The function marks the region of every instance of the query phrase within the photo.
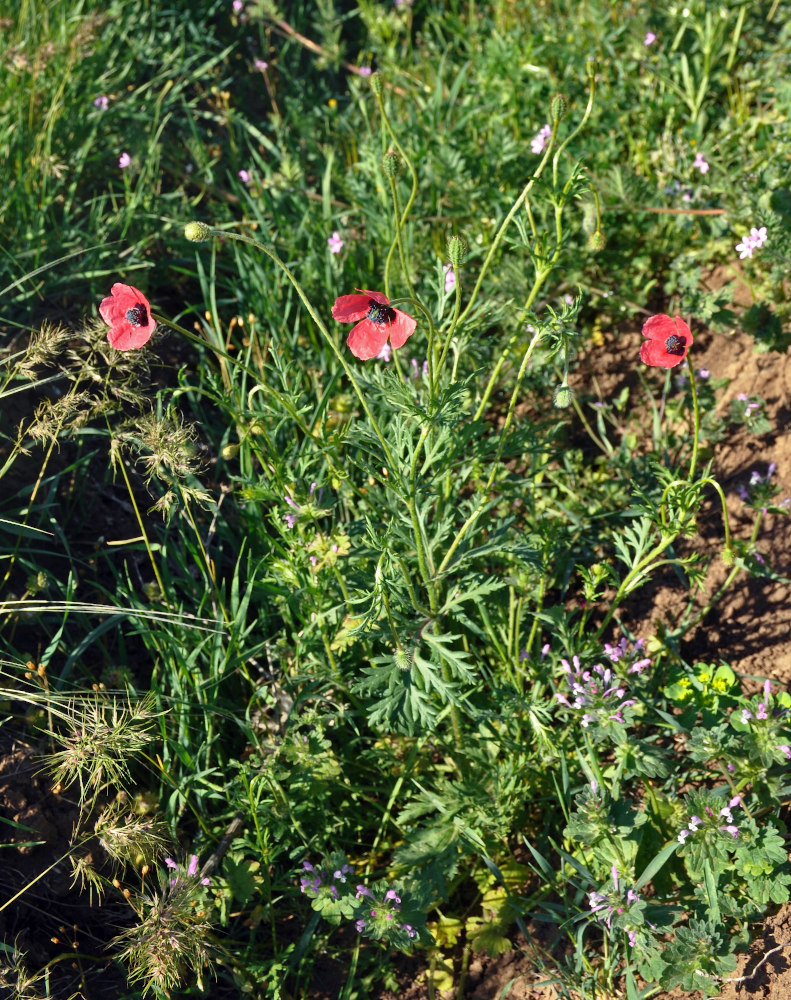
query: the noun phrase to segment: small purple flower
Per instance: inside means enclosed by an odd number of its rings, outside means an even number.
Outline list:
[[[122,152],[119,158],[118,163],[118,167],[123,170],[129,167],[131,163],[131,158],[128,152]]]
[[[389,342],[385,342],[385,343],[380,351],[376,356],[377,359],[385,361],[386,363],[390,361],[392,352],[392,349]]]
[[[355,927],[358,933],[362,933],[365,927],[365,920],[361,918],[356,921]]]
[[[243,11],[244,7],[243,0],[233,0],[232,7],[233,12],[238,15]]]
[[[359,75],[362,77],[370,77],[372,74],[372,67],[365,65],[358,68]]]
[[[704,379],[709,379],[711,374],[709,370],[705,368],[700,368],[697,372],[699,378]]]
[[[356,894],[355,898],[360,899],[364,897],[375,899],[373,893],[364,885],[361,884],[356,887]]]
[[[767,241],[767,231],[766,227],[762,227],[759,229],[753,227],[750,231],[750,239],[756,249],[760,248]]]
[[[544,149],[551,134],[551,127],[549,124],[545,124],[533,138],[530,143],[532,154],[540,154]]]
[[[710,170],[710,165],[699,151],[696,155],[692,165],[693,169],[698,169],[700,173],[705,175]]]
[[[411,925],[407,924],[402,924],[401,929],[405,931],[410,939],[414,939],[417,935],[416,931]]]
[[[457,281],[455,271],[452,264],[448,264],[443,267],[445,278],[445,293],[447,294],[455,289]]]
[[[330,251],[333,254],[339,254],[344,245],[344,242],[341,238],[339,232],[334,231],[331,236],[326,240]]]
[[[267,69],[269,64],[265,60],[259,59],[254,60],[254,66],[257,71],[263,72]]]
[[[242,183],[246,185],[250,183],[251,179],[250,173],[245,169],[240,169],[238,172],[238,176]]]
[[[106,95],[101,95],[96,97],[93,101],[93,105],[98,109],[103,111],[107,109],[109,105],[109,101]]]
[[[284,519],[289,529],[293,529],[298,519],[298,515],[294,514],[285,514]]]
[[[791,746],[784,744],[777,745],[777,749],[782,752],[787,759],[791,760]]]
[[[739,259],[752,258],[754,246],[750,241],[748,236],[744,236],[740,244],[736,244],[735,250],[739,253]]]
[[[646,33],[644,40],[644,46],[648,47],[654,43],[657,39],[657,35],[653,32],[649,30]]]
[[[186,871],[186,876],[190,878],[195,879],[198,875],[198,855],[191,855]],[[177,872],[179,871],[179,865],[171,858],[165,858],[165,866]],[[172,887],[184,881],[178,877],[174,877],[169,881]],[[199,884],[206,886],[210,885],[210,879],[206,877],[199,880]]]

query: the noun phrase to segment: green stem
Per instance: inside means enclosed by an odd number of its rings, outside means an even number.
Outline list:
[[[482,492],[482,498],[478,505],[459,530],[437,571],[437,576],[441,576],[461,542],[482,512],[488,501],[487,495],[494,481],[503,449],[506,437],[512,421],[519,392],[528,362],[541,336],[541,331],[536,331],[525,352],[516,381],[507,413],[499,438],[497,452],[495,456],[490,474]]]
[[[438,380],[440,372],[444,364],[450,345],[453,335],[458,324],[461,308],[461,284],[458,269],[455,265],[452,265],[454,274],[456,278],[454,310],[450,326],[447,332],[436,366],[436,379]],[[434,387],[432,387],[432,394],[433,396]]]
[[[694,627],[703,619],[722,597],[742,568],[734,565],[725,580],[715,593],[707,604],[684,626],[682,631],[678,634],[678,638],[683,637],[690,629]],[[748,546],[753,545],[756,541],[762,517],[761,513],[757,512],[756,520],[752,530]]]
[[[285,264],[274,251],[253,238],[241,234],[212,229],[210,234],[221,238],[230,239],[251,245],[265,254],[279,267],[295,289],[316,326],[343,368],[378,439],[385,455],[388,466],[395,474],[403,487],[401,475],[379,426],[371,410],[354,373],[299,283]]]
[[[694,415],[693,448],[688,478],[690,482],[693,480],[697,461],[700,431],[700,415],[694,368],[692,363],[691,356],[687,353],[687,359],[690,375],[690,382],[693,405]]]

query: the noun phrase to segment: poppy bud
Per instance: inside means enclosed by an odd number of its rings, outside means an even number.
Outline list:
[[[411,658],[407,651],[401,649],[396,650],[394,659],[396,664],[400,670],[404,671],[409,670],[412,664]]]
[[[564,384],[556,387],[553,393],[553,405],[557,408],[567,408],[571,405],[574,398],[573,390],[568,385]]]
[[[227,461],[236,457],[240,449],[238,444],[229,444],[224,446],[221,452],[222,458]]]
[[[456,267],[461,265],[468,251],[468,246],[463,237],[454,234],[448,238],[447,244],[448,260]]]
[[[550,106],[550,116],[553,121],[560,121],[566,115],[568,108],[568,102],[566,96],[561,94],[557,94],[551,99]]]
[[[390,178],[394,178],[401,172],[402,162],[397,152],[393,150],[389,150],[383,157],[382,164],[385,175]]]
[[[203,222],[194,221],[187,224],[184,230],[184,234],[187,239],[193,242],[204,242],[210,239],[212,234],[211,228]]]
[[[378,96],[382,95],[384,86],[382,77],[380,73],[377,72],[372,74],[369,80],[372,91]]]
[[[607,239],[600,229],[596,229],[589,237],[587,243],[588,249],[598,252],[604,249],[607,243]]]

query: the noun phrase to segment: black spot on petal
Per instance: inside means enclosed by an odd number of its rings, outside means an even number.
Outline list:
[[[676,335],[672,335],[666,339],[666,349],[667,353],[677,355],[683,355],[686,347],[686,342],[683,337]]]
[[[388,324],[392,324],[396,318],[395,310],[388,305],[377,302],[370,298],[368,303],[369,307],[366,318],[377,325]]]
[[[142,303],[138,302],[127,310],[126,314],[126,318],[134,327],[142,327],[148,325],[148,314],[146,306]]]

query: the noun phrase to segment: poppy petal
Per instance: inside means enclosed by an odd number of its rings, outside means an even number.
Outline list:
[[[362,319],[367,315],[369,308],[369,301],[371,297],[369,293],[362,294],[352,294],[338,297],[332,308],[332,315],[335,320],[341,322],[354,322]]]
[[[642,331],[642,335],[653,341],[665,341],[668,337],[682,332],[677,330],[676,323],[669,315],[663,314],[659,314],[650,317],[643,326]]]
[[[377,356],[387,341],[389,327],[385,324],[376,324],[365,318],[351,330],[347,339],[347,345],[354,356],[361,360],[367,360]]]
[[[149,302],[140,290],[132,286],[116,282],[111,289],[111,295],[102,300],[99,307],[99,312],[102,318],[110,327],[107,335],[110,345],[120,351],[136,349],[148,342],[157,325],[151,314]]]
[[[668,369],[674,367],[683,361],[686,354],[686,349],[682,355],[668,353],[664,342],[659,340],[647,340],[642,343],[640,353],[640,357],[643,362],[648,365]]]
[[[407,314],[397,309],[394,309],[396,319],[388,327],[390,343],[394,349],[400,348],[409,338],[415,330],[417,323],[415,319]]]

